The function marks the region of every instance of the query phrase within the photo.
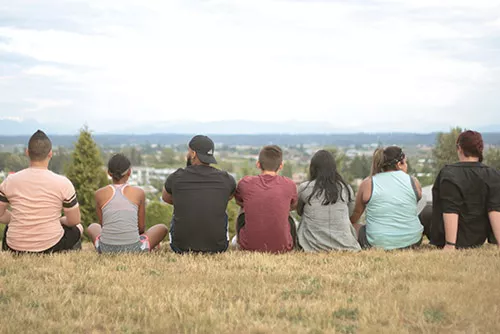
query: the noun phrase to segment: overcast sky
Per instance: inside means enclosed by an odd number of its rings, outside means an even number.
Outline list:
[[[269,121],[291,120],[332,123],[334,127],[357,131],[412,131],[427,132],[459,125],[470,128],[500,123],[500,1],[496,0],[356,0],[352,1],[194,0],[0,0],[0,118],[27,119],[79,127],[85,122],[98,131],[120,128],[121,124],[182,120],[210,121],[243,119]]]

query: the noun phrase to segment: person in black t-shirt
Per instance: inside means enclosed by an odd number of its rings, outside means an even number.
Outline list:
[[[228,218],[226,212],[228,202],[233,196],[236,186],[234,178],[226,172],[209,166],[217,163],[213,155],[214,151],[214,143],[209,137],[199,135],[192,138],[188,146],[187,167],[179,169],[167,178],[162,196],[164,201],[174,206],[174,212],[170,229],[172,250],[177,253],[192,252],[216,253],[226,251],[228,247]]]
[[[458,163],[445,166],[438,175],[433,186],[433,211],[429,238],[431,243],[446,250],[475,247],[482,245],[487,239],[492,243],[498,244],[496,240],[500,240],[500,172],[481,163],[483,158],[483,141],[480,133],[473,131],[466,131],[461,133],[457,140]]]

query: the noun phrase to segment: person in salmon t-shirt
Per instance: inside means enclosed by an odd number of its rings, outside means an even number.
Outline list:
[[[7,224],[2,243],[2,249],[20,253],[49,253],[81,248],[80,240],[83,229],[80,223],[81,216],[75,190],[69,179],[48,170],[48,165],[52,155],[52,145],[50,140],[43,131],[39,130],[30,137],[26,152],[30,160],[30,167],[9,176],[0,184],[0,223]],[[60,216],[64,209],[64,217]],[[11,213],[7,210],[10,205]]]
[[[242,207],[242,211],[237,220],[237,242],[240,249],[245,250],[278,253],[292,251],[297,245],[297,238],[295,222],[288,213],[296,208],[298,199],[297,188],[292,180],[278,174],[283,167],[283,157],[282,150],[276,145],[262,147],[260,152],[257,167],[261,170],[261,174],[257,176],[246,176],[239,181],[235,194],[236,202]]]

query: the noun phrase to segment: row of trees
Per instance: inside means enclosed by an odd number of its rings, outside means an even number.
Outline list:
[[[449,164],[457,161],[457,151],[456,144],[458,136],[465,130],[459,127],[451,128],[451,131],[447,133],[439,133],[436,139],[436,144],[433,150],[433,155],[435,162],[435,171],[438,171],[447,164]],[[489,148],[486,152],[484,158],[484,162],[488,165],[497,169],[500,169],[500,148]]]

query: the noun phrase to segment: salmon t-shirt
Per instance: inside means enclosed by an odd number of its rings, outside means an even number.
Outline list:
[[[28,168],[8,176],[0,185],[0,205],[11,204],[11,219],[8,225],[7,237],[6,241],[9,247],[15,250],[36,252],[43,251],[52,247],[58,243],[64,234],[60,221],[62,209],[78,208],[78,204],[74,187],[68,178],[41,168]]]

